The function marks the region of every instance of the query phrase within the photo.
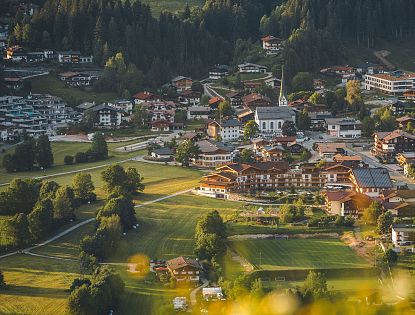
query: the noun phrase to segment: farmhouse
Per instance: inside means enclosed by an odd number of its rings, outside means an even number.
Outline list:
[[[261,147],[260,150],[261,156],[263,161],[269,161],[273,162],[275,161],[279,161],[283,160],[283,154],[285,150],[284,149],[282,146],[263,146],[265,147]]]
[[[243,104],[242,99],[242,94],[238,92],[231,92],[226,95],[226,98],[229,102],[233,109],[234,108],[238,108],[242,107]]]
[[[281,135],[284,122],[289,121],[295,123],[295,112],[291,108],[287,107],[278,107],[257,107],[255,113],[255,121],[258,125],[261,134],[266,135]]]
[[[258,107],[267,107],[272,105],[270,98],[261,94],[257,93],[253,93],[243,97],[242,100],[243,105],[247,108],[254,110]]]
[[[127,114],[128,115],[132,115],[133,111],[133,104],[130,100],[126,100],[120,99],[119,100],[115,100],[112,102],[108,103],[108,105]]]
[[[201,270],[201,266],[197,260],[181,256],[170,260],[166,262],[167,267],[171,274],[171,276],[175,278],[177,282],[199,282],[199,275]]]
[[[345,138],[357,138],[361,137],[361,122],[353,118],[326,118],[325,121],[326,122],[327,134],[334,137]]]
[[[241,135],[241,123],[236,119],[232,118],[227,120],[217,121],[210,122],[208,125],[207,134],[212,138],[216,139],[220,138],[224,142],[237,140]]]
[[[278,53],[282,48],[283,39],[279,39],[271,35],[267,35],[261,39],[262,43],[262,47],[266,52],[269,55]]]
[[[413,219],[415,216],[415,190],[384,190],[381,195],[382,205],[385,210],[389,210],[393,216],[401,218],[408,218]]]
[[[229,66],[225,65],[215,65],[214,67],[209,70],[209,79],[213,80],[217,80],[221,79],[225,77],[229,74],[230,68]]]
[[[244,63],[237,66],[240,73],[266,73],[267,71],[267,67],[264,66],[251,63]]]
[[[177,92],[181,92],[185,90],[190,90],[193,83],[193,80],[187,77],[181,76],[179,76],[172,79],[171,84],[176,88]]]
[[[388,161],[393,160],[398,153],[411,152],[415,152],[415,135],[409,133],[401,130],[397,130],[390,132],[374,132],[374,142],[375,140],[374,148],[372,151],[373,154],[378,157]]]
[[[185,90],[181,92],[178,97],[178,102],[183,105],[188,106],[195,106],[199,104],[200,102],[201,97],[201,93],[199,92],[194,91],[190,90]]]
[[[137,105],[146,102],[161,102],[162,100],[161,96],[158,95],[150,92],[148,91],[143,91],[133,95],[133,97],[134,103]]]
[[[407,129],[408,125],[409,124],[413,126],[411,127],[415,127],[415,118],[405,115],[407,116],[400,117],[396,119],[396,120],[398,124],[401,129]]]

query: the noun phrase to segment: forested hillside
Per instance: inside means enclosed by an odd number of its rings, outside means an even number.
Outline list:
[[[354,47],[362,47],[375,48],[378,41],[383,40],[391,41],[404,40],[414,40],[415,32],[415,2],[411,0],[287,0],[284,4],[275,8],[270,15],[262,17],[260,24],[260,30],[262,34],[271,34],[278,37],[288,38],[284,52],[287,73],[289,77],[299,71],[315,71],[325,66],[341,62],[344,58],[343,42],[352,42]]]

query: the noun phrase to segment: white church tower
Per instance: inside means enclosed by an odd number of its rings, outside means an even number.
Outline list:
[[[284,79],[284,66],[282,66],[282,73],[280,89],[279,102],[279,106],[288,106],[288,100],[286,94],[286,89]]]

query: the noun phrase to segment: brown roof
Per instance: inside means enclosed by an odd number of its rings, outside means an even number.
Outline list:
[[[402,122],[411,121],[415,121],[415,118],[414,117],[406,116],[402,116],[404,117],[400,117],[396,119],[396,121],[402,123]]]
[[[407,132],[400,130],[395,130],[391,132],[378,132],[374,134],[379,138],[379,139],[387,141],[403,136],[408,138],[415,139],[415,135],[410,134]]]
[[[135,93],[137,94],[133,95],[133,99],[146,100],[153,99],[155,98],[160,99],[161,97],[153,93],[146,91],[142,91],[144,92]]]
[[[376,74],[370,75],[377,78],[386,80],[391,81],[399,81],[411,79],[415,77],[415,74],[410,73],[406,73],[400,76],[395,76],[388,73],[384,73],[380,74]]]
[[[242,98],[242,101],[246,104],[248,104],[255,101],[259,101],[258,100],[267,102],[271,103],[271,101],[269,98],[258,93],[250,93],[252,94],[247,95]]]
[[[209,100],[209,104],[212,104],[223,101],[223,99],[219,97],[215,96],[217,97],[214,97],[210,99]]]
[[[336,162],[340,162],[340,163],[344,161],[361,161],[362,159],[361,157],[357,155],[351,156],[339,154],[335,154],[333,158]]]
[[[185,267],[191,267],[199,269],[201,268],[199,263],[197,260],[181,256],[170,260],[169,260],[166,262],[167,266],[170,270],[174,270],[179,269]]]
[[[339,191],[331,192],[333,191],[330,191],[326,192],[326,199],[329,201],[340,201],[344,199],[349,196],[351,192],[349,191]]]
[[[335,153],[339,150],[337,149],[346,149],[346,144],[344,143],[318,143],[317,145],[319,153],[320,152],[324,152]]]
[[[296,137],[294,136],[286,136],[282,137],[277,137],[273,138],[272,142],[273,141],[275,143],[283,143],[296,142]]]
[[[415,198],[415,190],[387,190],[383,192],[384,198],[387,199],[395,197],[400,197],[404,199]]]

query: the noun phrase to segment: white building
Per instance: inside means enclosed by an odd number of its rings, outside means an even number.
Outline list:
[[[328,118],[325,119],[327,131],[327,134],[334,137],[345,138],[361,138],[361,122],[353,118]]]
[[[282,127],[285,121],[290,121],[295,123],[295,112],[290,108],[286,106],[284,107],[276,107],[257,107],[255,113],[255,121],[258,125],[261,134],[282,135]]]
[[[118,127],[121,125],[122,121],[122,111],[118,110],[113,107],[106,104],[102,104],[92,108],[93,111],[97,113],[97,120],[96,125],[99,127]]]
[[[369,75],[370,74],[365,75],[365,79],[364,86],[366,90],[377,90],[390,95],[401,95],[404,93],[415,89],[415,73],[407,73],[400,71],[394,71],[396,72],[375,74]]]
[[[266,73],[267,71],[267,67],[264,66],[251,63],[246,63],[238,65],[238,68],[240,73]]]
[[[220,135],[220,139],[224,142],[237,140],[241,135],[241,124],[238,120],[233,118],[234,119],[222,120],[221,122],[215,121],[208,124],[207,134],[212,138],[217,139]]]
[[[192,106],[188,108],[187,113],[187,119],[189,120],[198,119],[202,119],[206,120],[209,119],[209,116],[211,112],[211,108],[206,106]]]
[[[394,224],[392,227],[392,241],[395,246],[406,245],[410,245],[414,244],[415,240],[415,225],[403,224]]]

